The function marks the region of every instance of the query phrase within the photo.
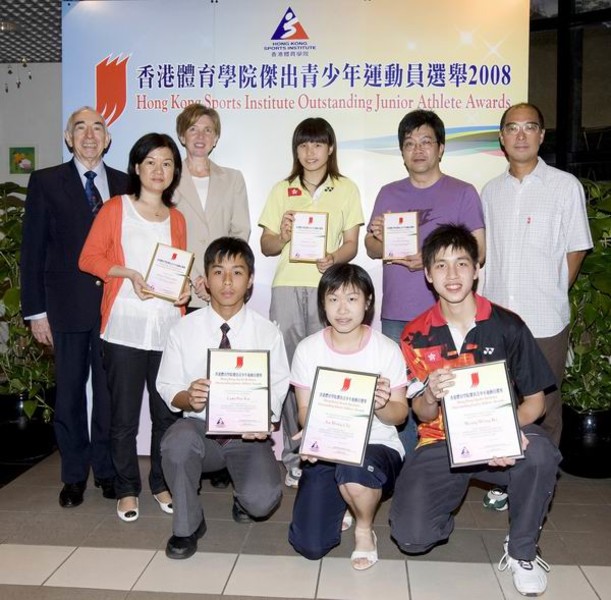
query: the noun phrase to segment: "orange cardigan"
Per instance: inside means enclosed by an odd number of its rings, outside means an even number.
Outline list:
[[[125,259],[121,243],[123,206],[121,196],[115,196],[106,202],[96,217],[81,252],[79,260],[79,267],[82,271],[90,273],[102,280],[104,284],[103,296],[101,304],[101,334],[105,330],[114,301],[118,294],[124,278],[109,277],[108,272],[114,265],[125,266]],[[171,240],[172,246],[182,249],[186,249],[186,223],[182,214],[175,208],[170,208],[170,217]],[[184,316],[185,310],[182,306],[181,311]]]

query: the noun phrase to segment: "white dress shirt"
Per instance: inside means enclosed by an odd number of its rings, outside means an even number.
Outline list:
[[[570,323],[570,312],[568,298],[569,281],[567,254],[576,251],[585,251],[593,246],[588,223],[583,186],[573,175],[549,166],[539,157],[536,168],[521,181],[511,175],[508,170],[485,185],[482,196],[486,230],[486,257],[483,295],[492,301],[518,314],[526,323],[536,338],[551,337],[558,334]]]
[[[220,326],[226,321],[208,305],[182,318],[171,330],[162,357],[156,383],[157,390],[172,412],[180,411],[171,404],[176,394],[187,389],[194,380],[207,377],[207,348],[218,348],[221,340],[222,334]],[[277,326],[254,311],[245,306],[227,322],[230,327],[228,336],[232,349],[251,350],[269,350],[272,422],[279,422],[283,403],[288,390],[290,372],[282,335]],[[206,409],[199,413],[185,411],[184,416],[205,419]]]

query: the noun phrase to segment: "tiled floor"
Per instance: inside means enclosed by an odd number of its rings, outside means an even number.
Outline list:
[[[496,570],[507,525],[507,514],[488,511],[481,506],[483,490],[473,485],[456,519],[456,528],[449,542],[424,556],[406,558],[389,539],[388,504],[382,506],[376,522],[381,561],[365,573],[352,570],[348,558],[352,549],[352,536],[345,532],[342,544],[321,561],[309,561],[295,554],[286,539],[294,491],[287,489],[280,509],[266,522],[238,526],[231,518],[230,491],[216,491],[205,481],[201,497],[206,509],[208,531],[194,557],[185,561],[169,561],[162,551],[171,532],[171,517],[162,513],[148,493],[141,496],[141,517],[136,523],[126,524],[116,518],[114,502],[102,498],[100,491],[89,486],[83,506],[68,510],[60,508],[57,501],[59,458],[54,454],[0,490],[0,600],[166,600],[192,600],[272,598],[287,599],[304,598],[366,600],[495,600],[521,598],[512,586],[510,574]],[[546,597],[550,600],[611,600],[611,480],[585,480],[563,474],[541,540],[542,555],[552,565]]]

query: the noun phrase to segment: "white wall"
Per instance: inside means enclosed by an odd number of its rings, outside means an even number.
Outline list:
[[[27,185],[29,175],[9,175],[9,147],[35,146],[36,150],[36,168],[44,168],[62,162],[63,131],[61,103],[61,63],[40,63],[29,65],[27,70],[20,65],[13,64],[13,70],[19,72],[22,83],[18,90],[15,84],[15,74],[7,75],[7,64],[0,63],[0,182],[13,181],[21,185]],[[32,81],[27,78],[28,68],[32,74]],[[5,83],[9,84],[9,93],[5,92]]]

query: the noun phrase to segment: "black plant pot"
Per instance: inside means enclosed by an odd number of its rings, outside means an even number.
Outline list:
[[[55,448],[55,437],[52,423],[45,423],[42,418],[42,411],[37,410],[32,418],[28,418],[23,409],[23,398],[19,395],[0,395],[0,463],[11,464],[24,464],[33,463],[50,454]],[[45,399],[50,405],[54,405],[54,389],[45,394]]]
[[[569,406],[563,405],[563,427],[560,447],[563,457],[561,468],[566,472],[577,476],[591,478],[604,478],[611,477],[611,410],[591,410],[581,414]]]

